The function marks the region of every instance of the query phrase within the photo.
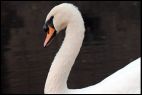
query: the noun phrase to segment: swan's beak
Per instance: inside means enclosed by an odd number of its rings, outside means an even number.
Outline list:
[[[48,45],[49,45],[49,44],[54,37],[56,33],[55,34],[55,29],[53,27],[49,26],[48,25],[49,29],[47,32],[47,33],[44,43],[44,47]]]

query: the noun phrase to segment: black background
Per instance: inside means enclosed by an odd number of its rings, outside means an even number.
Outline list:
[[[56,53],[60,47],[64,37],[64,32],[60,33],[56,39],[52,43],[49,47],[43,49],[43,44],[45,36],[42,28],[47,14],[53,7],[61,3],[66,2],[72,3],[77,6],[83,15],[85,21],[86,29],[86,34],[84,42],[80,52],[71,71],[69,78],[68,83],[69,88],[80,88],[95,84],[99,82],[103,79],[108,76],[137,58],[140,57],[140,22],[141,24],[140,11],[141,3],[138,1],[93,1],[45,1],[1,1],[1,48],[2,54],[1,71],[1,87],[2,93],[21,93],[26,94],[35,93],[43,93],[44,86],[47,75],[51,64]]]

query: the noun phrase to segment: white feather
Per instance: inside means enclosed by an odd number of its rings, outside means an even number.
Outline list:
[[[49,71],[49,74],[48,74],[44,90],[45,95],[46,94],[90,94],[88,93],[97,94],[118,94],[122,93],[125,94],[132,93],[130,94],[136,93],[140,93],[140,58],[128,64],[128,65],[116,72],[95,85],[88,87],[80,89],[68,89],[67,84],[68,77],[72,67],[79,52],[83,42],[85,29],[84,26],[84,22],[80,12],[79,11],[74,5],[66,3],[64,3],[54,7],[49,13],[47,16],[46,21],[50,19],[51,16],[54,16],[53,23],[55,27],[55,29],[59,32],[66,27],[66,32],[64,40],[60,49],[56,55]]]

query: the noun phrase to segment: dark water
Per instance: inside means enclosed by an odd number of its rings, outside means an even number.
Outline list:
[[[65,1],[75,4],[79,9],[83,15],[86,27],[86,34],[84,42],[80,52],[77,58],[74,66],[69,77],[68,84],[69,88],[80,88],[91,85],[95,84],[116,71],[126,65],[140,56],[140,25],[141,21],[140,16],[140,2],[136,1],[129,1],[103,2],[95,1],[97,2],[83,1]],[[43,90],[47,74],[53,59],[61,44],[64,37],[64,32],[61,33],[52,43],[48,48],[43,48],[43,43],[45,35],[42,29],[47,13],[56,5],[62,3],[62,1],[55,2],[47,1],[37,1],[33,2],[19,1],[1,1],[1,49],[2,53],[1,64],[1,84],[2,93],[22,93],[26,94],[35,93],[43,93]]]

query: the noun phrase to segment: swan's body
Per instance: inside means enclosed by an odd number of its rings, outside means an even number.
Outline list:
[[[63,3],[53,8],[47,16],[46,20],[46,25],[44,28],[46,32],[48,27],[49,27],[49,31],[46,38],[44,45],[45,47],[47,43],[49,43],[51,38],[54,38],[51,36],[58,34],[62,29],[66,28],[66,32],[65,38],[62,45],[60,49],[56,55],[49,71],[44,90],[44,93],[55,94],[55,93],[59,94],[61,93],[78,94],[80,93],[85,94],[94,93],[92,94],[99,93],[125,93],[140,93],[140,58],[126,66],[120,70],[105,79],[99,83],[93,86],[88,87],[81,89],[68,89],[67,85],[67,81],[70,71],[79,52],[83,42],[85,29],[84,26],[84,22],[82,18],[81,14],[76,7],[71,4]],[[55,34],[55,30],[57,31],[56,34]],[[47,25],[48,22],[49,25]]]
[[[88,87],[80,90],[77,90],[73,93],[81,93],[88,94],[86,93],[94,94],[92,93],[97,94],[136,94],[140,93],[140,83],[141,85],[140,80],[140,58],[136,60],[128,64],[128,65],[121,69],[116,72],[108,77],[104,79],[104,80],[97,84],[93,86]],[[73,91],[72,89],[71,93]]]

